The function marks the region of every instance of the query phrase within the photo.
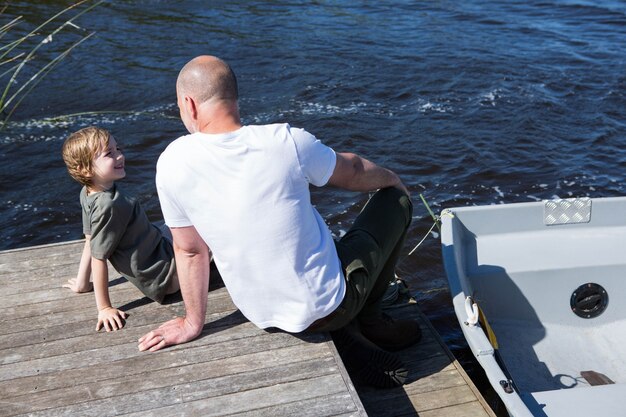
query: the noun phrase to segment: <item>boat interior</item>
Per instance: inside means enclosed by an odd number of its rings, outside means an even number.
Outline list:
[[[444,212],[443,253],[456,312],[470,346],[477,351],[482,342],[470,340],[477,334],[469,331],[462,303],[467,296],[480,308],[482,336],[492,335],[490,342],[496,362],[529,408],[545,409],[543,392],[573,391],[560,396],[581,395],[580,388],[611,386],[626,391],[626,361],[626,198],[584,200],[581,215],[567,217],[563,214],[560,221],[549,215],[545,202],[462,208]]]

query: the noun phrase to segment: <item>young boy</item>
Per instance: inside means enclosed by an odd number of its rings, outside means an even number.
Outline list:
[[[70,175],[83,186],[79,196],[82,208],[83,230],[86,238],[77,277],[69,280],[65,287],[77,292],[86,292],[94,289],[98,311],[97,332],[103,327],[108,331],[121,329],[125,323],[126,313],[113,307],[109,299],[107,259],[113,267],[151,299],[161,303],[164,296],[180,290],[176,273],[172,243],[156,226],[152,224],[136,199],[125,194],[115,185],[115,181],[125,178],[125,159],[114,138],[108,131],[95,127],[88,127],[71,134],[63,144],[62,155]],[[94,281],[91,285],[90,275]]]

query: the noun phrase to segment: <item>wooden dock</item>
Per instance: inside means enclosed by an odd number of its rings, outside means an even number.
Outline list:
[[[393,317],[413,318],[420,321],[423,337],[419,344],[397,353],[409,370],[409,377],[404,386],[387,390],[378,390],[366,387],[356,387],[368,415],[379,417],[412,416],[429,417],[495,417],[494,413],[429,321],[419,309],[413,300],[400,297],[397,303],[385,311]]]
[[[93,293],[75,294],[60,286],[75,275],[83,242],[77,241],[30,248],[0,252],[0,416],[111,416],[115,415],[150,416],[221,416],[225,415],[316,416],[366,415],[375,416],[493,416],[477,391],[414,304],[394,310],[394,314],[413,314],[421,318],[425,335],[423,343],[401,353],[409,368],[409,384],[402,388],[387,390],[355,389],[329,336],[325,334],[297,336],[281,332],[269,332],[256,328],[237,311],[224,287],[211,287],[205,325],[202,335],[194,341],[155,353],[138,352],[137,339],[159,324],[184,312],[180,298],[175,296],[166,305],[159,305],[144,298],[140,292],[110,269],[112,303],[129,314],[126,326],[118,332],[95,332],[96,312]]]

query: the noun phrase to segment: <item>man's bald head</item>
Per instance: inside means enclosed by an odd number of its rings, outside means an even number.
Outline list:
[[[187,63],[180,71],[177,81],[177,91],[179,95],[187,95],[192,97],[200,104],[213,99],[220,100],[231,100],[236,101],[238,98],[238,90],[237,81],[235,75],[228,64],[216,57],[212,56],[198,56]]]

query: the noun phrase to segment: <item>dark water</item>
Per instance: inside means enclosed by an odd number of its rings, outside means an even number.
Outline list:
[[[76,21],[79,27],[97,31],[97,35],[78,48],[29,95],[0,137],[0,250],[81,238],[78,186],[67,176],[59,153],[63,139],[72,131],[94,123],[111,130],[126,150],[127,176],[122,185],[129,192],[138,194],[152,219],[161,218],[153,181],[156,158],[170,141],[184,132],[175,103],[175,79],[181,66],[196,54],[215,54],[227,60],[238,75],[242,99],[240,105],[244,123],[286,122],[305,128],[339,151],[354,151],[397,171],[414,194],[415,217],[406,252],[421,239],[432,223],[418,196],[421,192],[437,212],[446,207],[533,201],[545,198],[579,196],[599,197],[624,195],[626,128],[626,3],[618,1],[376,1],[292,1],[139,1],[107,2]],[[453,316],[437,235],[433,234],[415,254],[404,259],[398,270],[408,280],[426,314],[480,385],[484,383]],[[366,199],[366,195],[315,189],[314,200],[335,233],[345,230]],[[25,15],[25,27],[32,27],[70,2],[62,1],[14,1],[1,18],[3,24],[16,14]],[[81,29],[67,28],[41,49],[40,60],[54,55],[68,40],[81,34]],[[49,119],[82,111],[92,114]]]

